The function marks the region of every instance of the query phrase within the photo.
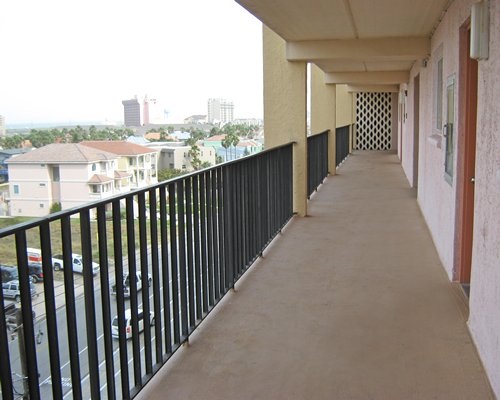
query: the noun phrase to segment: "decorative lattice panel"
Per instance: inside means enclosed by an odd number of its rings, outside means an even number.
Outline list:
[[[356,148],[360,150],[388,150],[391,148],[392,136],[392,120],[391,93],[357,93],[356,100]]]

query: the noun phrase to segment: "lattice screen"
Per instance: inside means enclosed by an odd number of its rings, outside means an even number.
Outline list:
[[[356,148],[362,150],[388,150],[391,148],[392,136],[392,120],[391,97],[391,93],[357,93],[356,100]]]

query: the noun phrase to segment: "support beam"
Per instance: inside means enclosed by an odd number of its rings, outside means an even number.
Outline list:
[[[315,134],[329,130],[328,147],[328,160],[329,158],[328,172],[334,176],[336,169],[335,161],[336,147],[335,137],[336,121],[336,85],[325,85],[325,74],[315,65],[311,63],[311,133]]]
[[[358,60],[388,61],[403,60],[414,60],[427,57],[430,53],[430,39],[427,37],[399,37],[395,38],[361,39],[316,40],[306,41],[287,42],[286,53],[288,61],[309,61],[333,59]]]
[[[305,216],[307,212],[307,134],[306,123],[307,101],[307,66],[305,62],[290,62],[286,60],[286,45],[284,40],[270,29],[263,25],[264,102],[264,115],[265,145],[266,149],[291,142],[295,142],[293,149],[293,210],[300,216]]]
[[[399,92],[399,86],[397,85],[348,85],[347,87],[347,91],[352,93],[355,92],[388,92],[395,93]]]
[[[334,72],[325,74],[325,83],[330,84],[375,84],[380,85],[405,83],[409,81],[409,71],[375,71],[371,72]]]

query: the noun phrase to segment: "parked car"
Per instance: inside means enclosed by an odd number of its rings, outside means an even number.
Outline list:
[[[126,298],[130,297],[130,279],[128,271],[127,273],[124,273],[123,278],[124,297]],[[136,271],[136,281],[137,289],[139,292],[142,288],[142,274],[139,270],[137,273]],[[115,295],[117,294],[117,287],[114,283],[111,287],[111,293]],[[151,274],[148,274],[148,286],[151,286],[152,280]]]
[[[0,264],[0,268],[2,279],[2,283],[5,283],[14,280],[18,280],[18,272],[17,268],[13,266],[1,265]]]
[[[17,327],[17,313],[18,309],[14,303],[4,304],[4,310],[5,320],[7,325],[7,329],[11,331],[15,330]]]
[[[83,260],[82,256],[77,254],[72,254],[72,268],[73,272],[83,273]],[[52,257],[52,264],[55,271],[62,270],[64,267],[63,254],[57,254]],[[94,276],[97,275],[100,270],[99,264],[92,262],[92,272]]]
[[[21,298],[20,285],[18,280],[15,280],[5,283],[2,284],[3,295],[5,298],[9,298],[13,299],[17,302],[19,302]],[[36,295],[36,289],[33,283],[29,283],[31,295],[32,297]]]
[[[132,325],[131,310],[126,308],[125,313],[125,335],[126,339],[130,339],[132,336]],[[112,321],[112,335],[115,339],[119,337],[118,316],[115,316]],[[144,329],[144,314],[142,309],[138,309],[138,316],[137,314],[139,332],[142,332]],[[155,323],[154,313],[150,311],[150,325],[154,325]]]
[[[44,277],[43,272],[42,264],[29,262],[28,264],[29,274],[29,275],[34,283],[41,282],[42,282]]]

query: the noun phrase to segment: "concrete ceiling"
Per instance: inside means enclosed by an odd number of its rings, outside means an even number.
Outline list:
[[[360,84],[397,83],[402,79],[404,71],[408,72],[415,61],[428,57],[430,52],[430,37],[445,11],[453,0],[235,0],[280,36],[287,42],[287,58],[291,61],[306,61],[313,62],[326,73],[326,81],[332,83]],[[390,79],[390,72],[394,72],[394,79]]]

